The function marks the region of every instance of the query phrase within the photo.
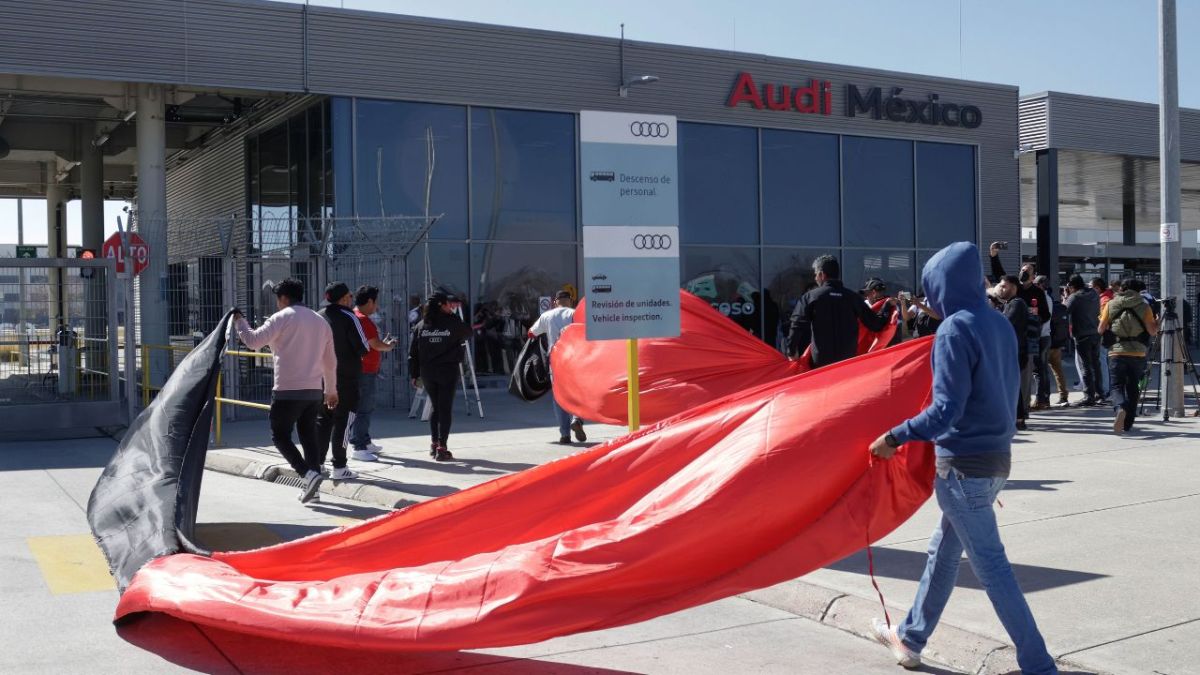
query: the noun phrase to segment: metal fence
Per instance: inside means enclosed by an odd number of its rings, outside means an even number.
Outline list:
[[[121,423],[119,375],[122,363],[115,348],[124,336],[117,322],[117,285],[112,261],[100,260],[40,259],[0,259],[0,408],[6,411],[3,431],[33,430],[69,426],[106,426]]]
[[[439,216],[401,216],[377,218],[335,217],[202,218],[172,217],[158,227],[150,227],[133,216],[135,232],[170,232],[165,295],[170,344],[150,345],[142,352],[147,359],[162,359],[168,373],[183,354],[183,348],[192,346],[211,330],[230,307],[240,307],[252,325],[259,325],[277,309],[272,285],[290,277],[305,283],[307,305],[315,309],[324,304],[323,289],[329,281],[343,281],[353,290],[364,284],[380,288],[377,322],[381,334],[391,333],[401,338],[404,348],[385,356],[378,391],[379,406],[407,406],[410,394],[404,374],[408,332],[409,295],[424,292],[419,288],[408,289],[408,261]],[[222,375],[224,398],[254,403],[269,403],[272,383],[271,362],[265,358],[228,359]],[[258,408],[226,405],[227,419],[244,419],[264,416]],[[147,401],[162,382],[148,381],[144,385]]]

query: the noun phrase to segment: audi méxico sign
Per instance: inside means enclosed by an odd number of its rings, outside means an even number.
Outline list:
[[[960,127],[971,129],[979,127],[984,119],[978,106],[942,101],[937,93],[930,93],[914,98],[899,87],[862,87],[847,82],[844,88],[843,115],[847,117],[865,116],[877,120],[937,126]],[[833,114],[833,85],[830,81],[810,79],[800,84],[757,82],[749,72],[740,72],[725,103],[729,108],[745,104],[757,109],[829,116]]]
[[[675,336],[679,335],[679,285],[676,119],[667,116],[583,111],[580,116],[582,205],[587,338],[592,340]]]

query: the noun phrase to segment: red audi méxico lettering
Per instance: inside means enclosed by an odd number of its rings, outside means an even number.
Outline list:
[[[738,76],[726,103],[727,107],[734,107],[745,101],[757,109],[782,110],[793,110],[800,113],[830,115],[832,107],[831,83],[829,81],[809,79],[807,86],[778,85],[770,83],[762,85],[761,92],[750,73],[742,72]]]

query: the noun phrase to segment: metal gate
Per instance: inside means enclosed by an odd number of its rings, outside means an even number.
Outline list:
[[[169,218],[171,236],[167,295],[172,350],[189,346],[210,330],[229,307],[240,307],[252,325],[259,325],[276,310],[272,285],[290,276],[304,282],[307,306],[317,309],[324,304],[323,292],[328,281],[343,281],[353,291],[363,284],[380,288],[377,323],[381,334],[391,333],[403,342],[384,362],[377,390],[379,406],[406,407],[410,397],[404,356],[407,352],[409,296],[423,291],[408,288],[407,259],[440,216],[398,216],[381,218],[235,218],[215,219]],[[272,381],[271,362],[263,359],[230,358],[223,374],[223,396],[243,401],[269,403]],[[261,417],[260,411],[230,405],[231,419]]]
[[[0,433],[27,437],[31,432],[116,426],[125,423],[119,379],[123,366],[117,347],[124,333],[117,323],[118,289],[114,261],[99,259],[0,259],[0,414],[3,418]]]

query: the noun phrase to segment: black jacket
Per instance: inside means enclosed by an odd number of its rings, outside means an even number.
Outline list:
[[[1009,300],[1004,304],[1002,312],[1012,325],[1016,336],[1018,348],[1018,367],[1024,367],[1030,352],[1028,337],[1030,330],[1030,315],[1029,306],[1018,296]]]
[[[334,346],[337,359],[337,377],[340,385],[345,386],[354,383],[357,387],[357,378],[362,374],[362,358],[370,349],[366,336],[352,310],[338,304],[329,304],[318,312],[330,325],[333,335]]]
[[[1034,284],[1018,286],[1017,296],[1023,300],[1028,307],[1036,307],[1040,327],[1052,319],[1052,311],[1046,300],[1046,292]],[[994,284],[1006,275],[998,256],[990,258]]]
[[[847,290],[839,280],[829,280],[823,285],[808,291],[798,302],[792,314],[788,353],[798,357],[811,342],[812,346],[812,364],[814,369],[854,357],[857,351],[859,321],[871,331],[881,331],[886,325],[891,308],[887,305],[880,314],[873,313],[857,293]]]
[[[1051,349],[1060,349],[1066,347],[1070,341],[1069,322],[1066,306],[1057,301],[1053,303],[1052,313],[1051,336]]]
[[[1065,304],[1068,314],[1072,336],[1077,340],[1087,337],[1098,335],[1100,307],[1100,297],[1092,288],[1085,288],[1071,294],[1066,300]]]
[[[424,373],[457,368],[464,355],[463,343],[472,335],[472,328],[455,314],[447,314],[437,311],[424,319],[415,326],[410,345],[408,364],[411,378],[419,378]]]

